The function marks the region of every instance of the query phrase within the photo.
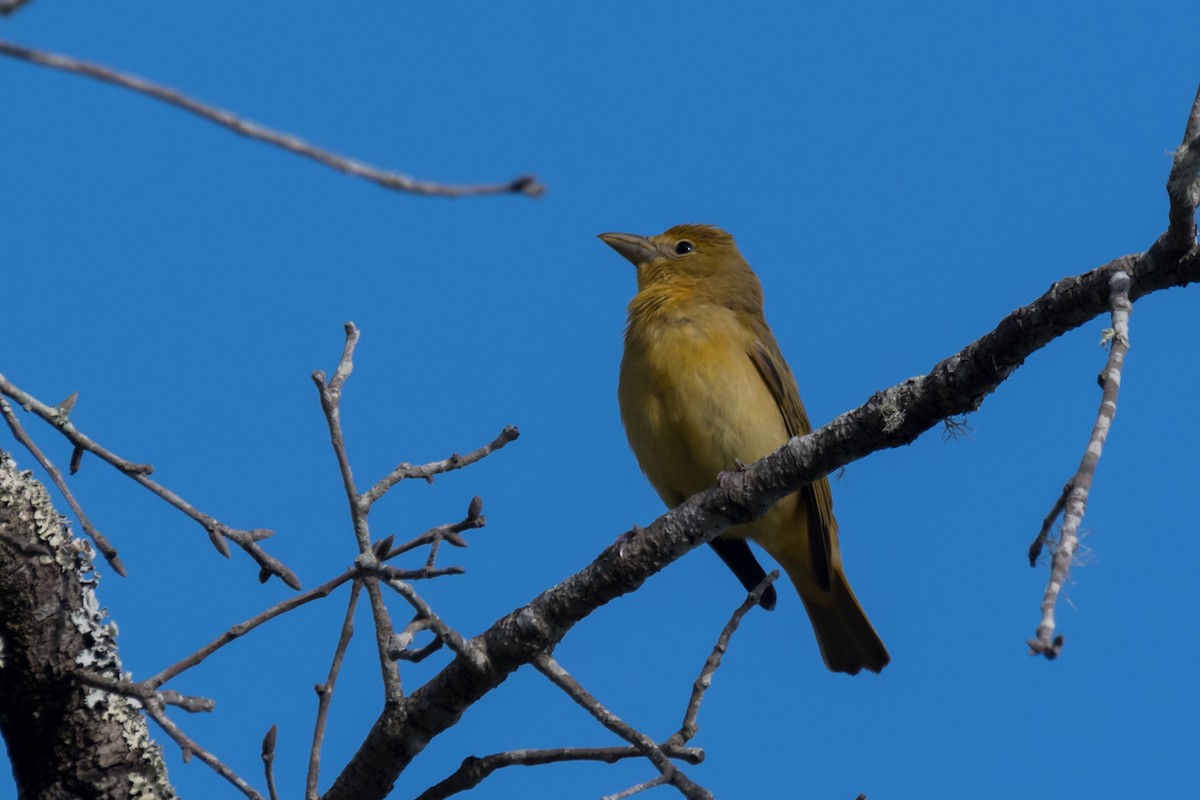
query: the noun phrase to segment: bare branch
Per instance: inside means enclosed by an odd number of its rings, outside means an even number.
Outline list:
[[[603,796],[600,800],[622,800],[652,788],[666,784],[668,782],[665,776],[660,775],[655,778],[630,787],[620,792],[614,794]]]
[[[306,780],[306,799],[314,800],[319,796],[317,785],[319,774],[321,750],[329,708],[341,665],[354,631],[353,619],[362,585],[361,581],[356,581],[352,587],[347,609],[329,672],[325,683],[314,687],[318,697],[318,709]]]
[[[152,688],[156,688],[177,675],[197,665],[214,652],[266,622],[304,604],[327,596],[339,586],[357,576],[359,571],[355,568],[351,568],[340,575],[313,589],[287,599],[232,627],[204,647],[163,670],[142,683]]]
[[[226,558],[231,554],[223,539],[228,539],[238,545],[259,564],[261,571],[277,576],[293,589],[300,589],[300,582],[292,571],[261,549],[257,542],[273,534],[267,529],[256,529],[247,531],[231,528],[195,508],[175,493],[148,477],[154,470],[151,465],[134,463],[121,458],[98,444],[82,433],[69,421],[68,414],[73,402],[54,407],[48,406],[20,389],[0,374],[0,394],[11,398],[24,409],[32,412],[56,428],[79,450],[91,452],[133,479],[204,527],[214,545]]]
[[[394,636],[392,646],[388,653],[391,658],[417,664],[434,653],[440,650],[444,643],[443,639],[435,635],[428,644],[414,650],[411,646],[412,642],[417,634],[432,628],[432,621],[418,613],[400,633]]]
[[[532,662],[536,668],[586,710],[606,728],[629,742],[653,763],[666,782],[670,783],[691,800],[712,800],[712,795],[707,790],[691,781],[649,737],[630,726],[605,707],[572,677],[551,657],[543,653],[535,657]]]
[[[1066,581],[1078,542],[1078,527],[1084,514],[1092,481],[1115,413],[1125,355],[1129,347],[1128,323],[1131,307],[1129,298],[1130,276],[1119,270],[1110,277],[1110,285],[1113,328],[1109,332],[1109,356],[1101,376],[1102,400],[1087,448],[1076,473],[1067,484],[1069,488],[1064,506],[1063,523],[1052,561],[1050,578],[1041,604],[1042,618],[1034,639],[1027,641],[1032,651],[1052,660],[1058,656],[1064,643],[1064,636],[1054,637],[1055,622],[1054,615],[1057,598]]]
[[[417,613],[420,627],[432,630],[456,655],[482,667],[482,656],[476,650],[476,644],[466,639],[442,620],[411,586],[401,580],[393,578],[386,581],[387,585],[405,598]],[[399,644],[402,650],[407,647],[407,642],[401,644],[401,640],[393,640],[392,645],[393,651]],[[406,630],[415,629],[411,623]]]
[[[742,619],[750,610],[758,605],[762,596],[770,585],[779,578],[779,570],[773,570],[755,588],[735,611],[721,632],[715,645],[693,685],[693,689],[680,730],[667,741],[671,745],[681,747],[693,738],[698,731],[697,721],[700,706],[705,694],[711,685],[712,676],[719,667],[724,654],[727,650],[732,636],[739,626]]]
[[[0,411],[16,438],[34,457],[49,475],[64,497],[86,533],[106,560],[120,576],[126,577],[126,572],[117,550],[93,525],[67,486],[62,474],[26,433],[6,400],[0,395]]]
[[[403,696],[402,684],[397,663],[391,658],[392,644],[394,637],[394,627],[376,577],[368,576],[363,579],[367,590],[375,625],[377,651],[384,691],[384,705],[393,703]]]
[[[1044,519],[1042,526],[1036,538],[1030,546],[1028,553],[1029,562],[1031,567],[1036,567],[1037,561],[1041,554],[1043,547],[1049,540],[1052,527],[1064,508],[1073,485],[1069,479],[1049,512]]]
[[[522,749],[493,754],[481,757],[467,757],[455,772],[417,797],[416,800],[443,800],[455,794],[470,790],[481,783],[496,770],[512,766],[537,766],[575,761],[597,761],[611,764],[630,758],[643,758],[645,754],[633,747]],[[703,752],[696,748],[675,748],[669,745],[662,745],[663,752],[673,759],[678,759],[694,765],[703,762]]]
[[[133,75],[116,71],[97,64],[0,41],[0,54],[44,66],[88,77],[128,89],[173,105],[243,136],[270,144],[308,158],[346,174],[366,179],[388,189],[422,195],[457,197],[472,195],[519,194],[535,198],[544,193],[545,187],[532,176],[524,175],[502,184],[454,185],[418,180],[404,174],[381,170],[358,161],[320,149],[295,136],[278,132],[239,117],[227,111],[194,100],[175,90],[155,84]]]
[[[340,422],[340,400],[344,385],[353,369],[353,353],[361,334],[352,321],[344,324],[345,340],[343,352],[333,378],[326,382],[325,373],[320,370],[314,371],[311,377],[318,390],[320,402],[326,420],[352,518],[354,530],[360,553],[366,553],[370,548],[370,538],[366,515],[370,506],[361,502],[356,488]]]
[[[384,495],[391,488],[405,479],[420,478],[432,484],[435,475],[469,466],[519,438],[520,432],[516,426],[507,425],[493,441],[465,455],[454,453],[448,458],[418,466],[402,463],[363,495],[367,503],[373,503]]]
[[[401,545],[386,549],[380,560],[386,561],[417,547],[428,544],[433,546],[426,564],[427,569],[432,567],[435,559],[437,543],[443,539],[457,547],[466,547],[467,543],[460,535],[463,531],[485,527],[487,518],[482,514],[482,499],[477,496],[470,502],[466,517],[458,523],[437,526]]]
[[[185,761],[194,755],[229,782],[251,800],[262,800],[262,796],[240,777],[214,755],[200,746],[190,738],[166,716],[159,701],[152,700],[145,703],[146,712],[183,750]]]
[[[88,671],[79,671],[77,676],[81,682],[107,691],[147,703],[156,701],[165,705],[173,705],[191,713],[214,711],[216,703],[211,698],[185,695],[172,690],[158,691],[147,682],[133,683],[128,681],[111,678],[102,674]]]

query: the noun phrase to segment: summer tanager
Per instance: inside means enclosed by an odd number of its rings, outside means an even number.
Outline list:
[[[619,384],[620,411],[630,445],[644,473],[670,509],[715,483],[720,474],[764,457],[793,437],[812,431],[794,378],[765,319],[761,285],[728,233],[710,225],[680,225],[654,237],[608,232],[598,237],[636,266],[638,292],[629,305]],[[855,674],[864,668],[878,673],[891,659],[852,591],[843,571],[829,483],[823,478],[777,502],[760,520],[727,530],[710,544],[749,590],[766,576],[746,540],[757,542],[786,570],[809,615],[824,662],[831,671]],[[763,597],[764,608],[775,606],[774,592]]]

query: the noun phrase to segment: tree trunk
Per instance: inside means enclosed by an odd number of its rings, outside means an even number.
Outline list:
[[[113,623],[106,621],[95,591],[97,583],[89,544],[72,536],[68,522],[52,507],[46,488],[28,472],[19,472],[10,456],[0,451],[0,731],[6,741],[20,798],[174,798],[158,746],[150,738],[144,717],[133,701],[83,684],[78,675],[85,670],[117,680],[120,670]]]

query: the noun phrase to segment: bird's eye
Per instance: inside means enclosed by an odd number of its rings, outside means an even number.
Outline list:
[[[694,246],[692,242],[686,240],[682,240],[677,243],[674,250],[675,254],[684,255],[693,252]]]

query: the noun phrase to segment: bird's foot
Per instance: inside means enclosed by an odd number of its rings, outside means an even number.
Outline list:
[[[614,545],[617,549],[618,556],[623,558],[625,551],[627,545],[638,535],[645,529],[635,523],[630,530],[623,533],[616,538]]]
[[[746,466],[741,460],[734,458],[734,470],[728,471],[721,471],[718,475],[718,485],[724,489],[728,481],[735,475],[745,470]]]

